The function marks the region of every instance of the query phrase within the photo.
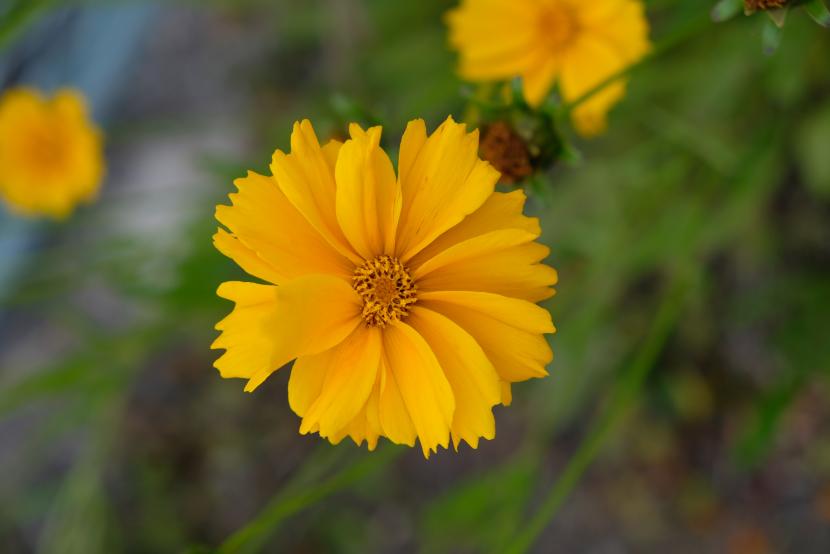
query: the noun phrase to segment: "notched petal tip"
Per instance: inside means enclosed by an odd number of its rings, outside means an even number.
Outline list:
[[[244,182],[248,179],[253,177],[257,174],[251,170],[247,170],[246,175],[241,177],[237,177],[233,179],[233,184],[237,190],[241,190]]]
[[[453,115],[449,114],[442,124],[453,125],[459,125],[456,121],[455,122]],[[465,124],[460,124],[460,125],[464,125]]]
[[[414,130],[423,130],[424,134],[426,134],[426,121],[422,118],[416,118],[408,121],[405,131],[407,131],[411,128]]]
[[[231,281],[227,281],[222,283],[217,287],[216,292],[217,296],[221,298],[229,300],[233,300],[230,289],[232,288]]]
[[[274,174],[274,166],[279,163],[283,163],[289,154],[278,148],[274,150],[271,159],[270,169]]]
[[[249,379],[244,388],[244,392],[251,393],[255,391],[273,372],[271,371],[264,371],[255,375]]]
[[[366,131],[357,123],[349,123],[349,134],[352,139],[356,139],[361,138],[366,136]]]

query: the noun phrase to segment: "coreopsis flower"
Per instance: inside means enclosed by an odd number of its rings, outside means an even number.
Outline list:
[[[24,215],[65,218],[77,204],[93,199],[97,194],[105,168],[101,133],[89,119],[84,98],[79,92],[68,89],[59,90],[52,98],[44,98],[36,89],[16,88],[6,91],[0,100],[0,195],[11,209]]]
[[[460,6],[448,14],[451,45],[460,52],[460,75],[469,81],[487,82],[521,77],[524,99],[533,107],[540,106],[557,83],[564,102],[573,102],[645,55],[649,51],[648,23],[640,0],[461,0]],[[590,136],[603,132],[606,126],[606,115],[612,106],[624,96],[626,83],[621,79],[610,84],[574,109],[571,115],[576,129],[581,135]]]
[[[235,181],[238,192],[230,195],[232,205],[218,205],[215,217],[223,224],[214,237],[216,247],[263,283],[223,282],[218,295],[236,303],[232,312],[216,326],[222,332],[212,347],[227,350],[215,363],[222,376],[247,379],[245,391],[253,391],[275,371],[294,359],[287,392],[290,406],[301,418],[300,433],[318,433],[335,444],[347,436],[374,449],[380,436],[411,447],[417,438],[425,455],[452,441],[456,449],[462,440],[477,448],[479,438],[494,438],[493,406],[511,403],[510,383],[545,376],[552,354],[544,334],[555,332],[548,312],[535,303],[552,295],[557,272],[541,263],[550,250],[535,241],[540,233],[539,220],[522,215],[525,194],[493,192],[500,174],[477,156],[479,134],[449,119],[428,137],[423,120],[410,121],[401,142],[397,174],[380,144],[381,128],[350,127],[350,140],[320,145],[309,121],[294,124],[289,154],[276,150],[271,165],[272,177],[252,173]]]

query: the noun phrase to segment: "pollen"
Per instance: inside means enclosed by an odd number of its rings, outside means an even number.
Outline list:
[[[353,287],[363,299],[362,317],[368,326],[383,327],[392,322],[399,320],[407,316],[409,312],[409,307],[417,301],[416,286],[407,269],[397,258],[386,255],[382,255],[364,263],[355,270],[353,277]]]

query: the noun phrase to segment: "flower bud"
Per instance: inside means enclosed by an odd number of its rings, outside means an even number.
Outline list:
[[[744,0],[745,11],[749,14],[761,10],[770,10],[784,8],[790,3],[789,0]]]

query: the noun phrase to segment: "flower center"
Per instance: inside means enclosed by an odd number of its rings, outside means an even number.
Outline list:
[[[362,317],[369,326],[384,327],[391,322],[399,320],[408,315],[410,306],[417,301],[416,286],[406,268],[393,256],[383,255],[366,262],[355,270],[353,277],[353,287],[363,299]]]
[[[578,30],[578,22],[569,8],[558,3],[552,3],[544,8],[541,13],[538,25],[539,31],[543,39],[551,50],[558,53],[574,39]]]
[[[38,129],[32,131],[21,140],[22,155],[30,168],[41,173],[52,173],[61,171],[65,164],[66,150],[59,135]]]

